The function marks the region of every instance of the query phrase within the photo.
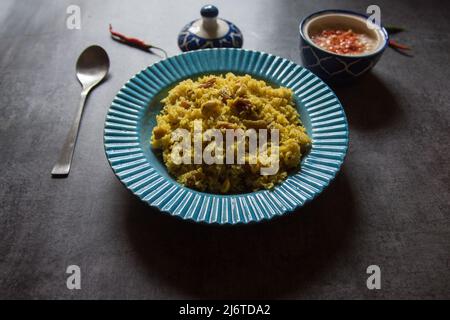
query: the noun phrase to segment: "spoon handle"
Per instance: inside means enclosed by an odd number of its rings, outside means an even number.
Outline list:
[[[69,175],[72,159],[77,138],[80,124],[85,103],[89,90],[84,89],[81,93],[81,98],[79,106],[76,117],[69,131],[65,142],[61,150],[60,155],[58,160],[54,166],[51,173],[53,177],[66,177]]]

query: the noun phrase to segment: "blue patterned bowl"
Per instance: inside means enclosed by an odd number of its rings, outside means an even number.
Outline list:
[[[368,16],[351,11],[343,10],[325,10],[311,14],[302,20],[299,27],[300,35],[300,54],[302,59],[303,65],[327,82],[339,83],[343,83],[351,81],[366,73],[376,64],[384,51],[388,43],[388,35],[386,30],[382,27],[369,22],[373,29],[368,28],[366,23]],[[364,33],[368,35],[376,41],[376,45],[374,50],[366,54],[356,55],[340,55],[325,50],[313,43],[310,37],[311,35],[319,32],[325,28],[331,28],[329,27],[350,28],[355,31]]]
[[[107,158],[114,172],[120,180],[129,190],[146,203],[166,213],[185,219],[208,223],[231,224],[254,222],[291,212],[313,199],[326,187],[338,172],[343,161],[348,147],[348,128],[345,113],[339,101],[331,89],[316,76],[304,68],[288,60],[266,53],[236,49],[208,49],[184,53],[159,62],[143,70],[128,81],[116,95],[106,117],[104,133],[104,145]],[[249,74],[254,77],[262,79],[274,85],[289,87],[294,91],[297,108],[308,134],[312,139],[311,151],[303,157],[300,170],[291,174],[287,179],[272,190],[265,190],[244,194],[220,195],[200,192],[182,186],[171,177],[160,159],[150,146],[151,132],[156,123],[156,116],[162,109],[160,101],[174,85],[183,79],[194,78],[206,74],[222,74],[230,71],[236,74]]]

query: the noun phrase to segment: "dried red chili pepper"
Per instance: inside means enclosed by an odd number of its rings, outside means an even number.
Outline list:
[[[165,50],[159,47],[154,46],[146,43],[140,39],[126,36],[123,34],[112,29],[112,25],[110,23],[109,28],[109,29],[112,39],[125,44],[133,46],[148,52],[152,50],[153,49],[159,50],[164,53],[164,54],[167,59],[167,54]]]
[[[390,46],[396,49],[405,50],[411,50],[411,48],[410,47],[399,43],[391,39],[389,41],[389,46]]]
[[[388,43],[388,45],[392,48],[397,50],[405,54],[407,54],[402,50],[412,50],[412,48],[406,45],[398,43],[398,42],[392,39],[390,39]],[[401,27],[393,26],[386,26],[385,28],[390,36],[394,34],[399,33],[405,31],[405,29]]]

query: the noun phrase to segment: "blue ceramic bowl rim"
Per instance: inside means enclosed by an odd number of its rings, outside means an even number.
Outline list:
[[[356,56],[348,55],[340,55],[323,49],[312,42],[306,37],[303,31],[304,24],[309,20],[314,17],[322,15],[329,13],[338,13],[362,17],[367,19],[368,17],[367,15],[357,12],[349,10],[341,9],[327,9],[323,10],[317,11],[309,15],[302,19],[299,25],[299,32],[301,37],[305,41],[310,45],[322,52],[336,57],[353,59],[368,58],[375,56],[382,53],[385,49],[389,41],[389,37],[388,33],[385,28],[381,25],[376,27],[382,32],[384,38],[384,42],[382,46],[377,50],[371,53],[363,55],[354,55]]]
[[[157,62],[146,67],[137,73],[132,77],[119,89],[106,113],[103,134],[103,140],[105,155],[114,174],[124,187],[130,191],[131,193],[149,206],[161,212],[178,218],[182,220],[189,220],[197,223],[217,225],[241,225],[251,223],[257,223],[270,220],[291,213],[308,204],[324,191],[335,178],[342,166],[347,155],[349,144],[349,137],[348,120],[341,102],[334,92],[325,82],[312,72],[304,67],[288,59],[261,51],[243,49],[239,48],[208,48],[193,51],[183,52],[179,54]],[[183,216],[174,214],[171,210],[166,210],[161,208],[153,202],[148,201],[128,186],[122,177],[120,177],[114,168],[112,157],[108,154],[107,139],[107,125],[113,104],[119,94],[123,93],[129,83],[130,83],[145,72],[156,65],[161,65],[165,60],[175,59],[180,56],[194,55],[206,51],[241,51],[248,54],[257,54],[264,56],[278,58],[285,62],[293,64],[302,69],[309,76],[310,75],[316,79],[318,83],[315,86],[320,84],[328,88],[334,98],[342,111],[340,115],[343,119],[344,131],[345,134],[343,138],[345,145],[341,152],[342,156],[337,167],[333,171],[329,173],[330,179],[323,182],[322,186],[300,204],[296,204],[291,208],[285,208],[280,214],[276,213],[269,216],[264,216],[259,219],[241,220],[236,222],[232,220],[228,220],[224,222],[217,220],[213,221],[201,220],[197,218]],[[178,188],[187,190],[195,194],[199,194],[209,198],[215,197],[220,199],[225,198],[235,199],[244,196],[261,194],[269,190],[261,190],[254,192],[239,194],[222,195],[203,192],[186,187],[180,184],[172,177],[170,182]],[[290,175],[281,185],[290,179]],[[167,182],[169,179],[162,177]],[[278,184],[274,190],[279,187]],[[309,152],[305,156],[309,156]],[[156,98],[153,95],[152,99]],[[302,168],[298,171],[301,172]]]

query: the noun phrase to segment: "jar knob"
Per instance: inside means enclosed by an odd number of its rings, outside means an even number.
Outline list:
[[[201,8],[200,13],[203,18],[216,18],[218,15],[219,11],[217,7],[209,4],[210,5],[206,5]]]

